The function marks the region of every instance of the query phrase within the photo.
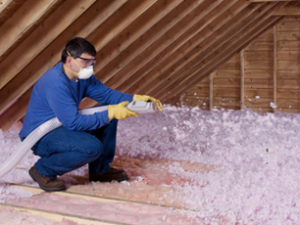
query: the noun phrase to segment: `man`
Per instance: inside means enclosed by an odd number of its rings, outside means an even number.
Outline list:
[[[20,135],[22,141],[38,126],[52,118],[57,117],[62,124],[62,126],[50,132],[40,139],[32,148],[34,154],[41,157],[29,171],[30,177],[39,184],[40,188],[46,191],[60,191],[66,188],[63,180],[58,180],[56,175],[62,175],[68,172],[76,169],[88,163],[89,169],[89,177],[90,181],[122,181],[128,179],[125,171],[112,168],[109,165],[113,160],[115,153],[117,125],[117,120],[139,115],[137,113],[130,110],[125,107],[130,101],[137,100],[154,101],[161,112],[162,106],[159,100],[149,96],[133,95],[124,93],[108,88],[93,75],[93,66],[96,61],[96,51],[93,45],[83,38],[78,37],[69,41],[62,52],[61,62],[44,73],[34,86],[31,96],[28,108]],[[88,97],[108,106],[107,110],[90,115],[82,115],[78,113],[78,107],[81,101],[84,97]]]

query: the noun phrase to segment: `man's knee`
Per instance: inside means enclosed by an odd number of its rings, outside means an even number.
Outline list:
[[[102,153],[103,147],[101,142],[96,138],[92,139],[94,140],[88,142],[85,147],[86,151],[87,154],[89,158],[94,159],[98,158]]]

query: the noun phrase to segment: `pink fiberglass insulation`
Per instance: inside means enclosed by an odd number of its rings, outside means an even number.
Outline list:
[[[141,159],[166,159],[175,160],[161,171],[164,173],[173,174],[178,182],[159,185],[181,190],[180,200],[192,209],[198,210],[197,218],[205,218],[204,222],[225,216],[231,224],[239,223],[246,224],[300,224],[300,200],[299,196],[300,164],[300,141],[299,136],[300,114],[285,114],[279,113],[262,115],[247,109],[239,111],[225,111],[221,110],[203,111],[198,108],[190,109],[186,107],[178,108],[169,106],[165,106],[164,112],[153,115],[141,115],[137,118],[130,118],[119,122],[117,148],[117,156],[122,157],[129,157]],[[29,177],[27,171],[33,164],[38,159],[29,152],[17,166],[26,170],[15,169],[1,179],[0,194],[0,200],[5,201],[9,194],[14,192],[15,197],[29,197],[24,191],[18,190],[11,191],[3,182],[13,182],[30,185],[36,185]],[[21,124],[17,123],[6,134],[0,131],[1,163],[7,158],[19,143],[18,134]],[[159,173],[151,173],[152,171],[138,171],[136,177],[130,167],[128,171],[134,178],[129,183],[139,182],[143,185],[160,179]],[[211,166],[215,169],[198,173],[194,171],[185,170],[178,160],[203,165]],[[70,173],[76,175],[84,175],[87,171],[87,166]],[[161,169],[154,163],[152,169],[156,171]],[[273,149],[272,155],[266,152],[267,148]],[[184,183],[175,177],[184,178]],[[148,175],[140,175],[148,172]],[[69,179],[71,183],[76,181]]]

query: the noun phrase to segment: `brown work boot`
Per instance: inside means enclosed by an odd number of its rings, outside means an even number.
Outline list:
[[[61,191],[66,189],[65,183],[63,180],[59,180],[56,178],[50,178],[42,176],[43,175],[38,174],[34,167],[33,167],[29,170],[29,174],[33,180],[37,182],[39,185],[39,187],[45,191],[50,192],[57,191]]]
[[[116,181],[120,182],[128,179],[128,177],[124,170],[119,170],[114,168],[110,168],[106,173],[97,175],[90,175],[89,178],[90,181],[94,181],[107,182]]]

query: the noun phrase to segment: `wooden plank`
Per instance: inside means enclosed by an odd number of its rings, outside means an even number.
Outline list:
[[[244,50],[245,49],[241,50],[240,55],[240,71],[241,75],[240,82],[240,108],[243,109],[244,107],[244,101],[245,85],[245,59],[244,54],[245,54]]]
[[[0,13],[0,27],[21,7],[25,2],[25,1],[6,0],[5,0],[1,0]]]
[[[247,89],[246,87],[245,92],[245,98],[266,98],[271,99],[273,96],[273,90],[271,89],[263,89],[257,88]]]
[[[1,0],[0,3],[0,14],[14,1],[12,0]]]
[[[70,4],[71,0],[69,0],[63,4],[52,14],[20,45],[0,64],[1,77],[0,78],[0,89],[2,88],[12,79],[32,60],[52,41],[68,26],[84,12],[95,0],[83,1],[76,1],[76,4]],[[50,32],[51,32],[51,35],[44,35]],[[62,17],[62,13],[66,14]]]
[[[63,34],[57,39],[48,46],[45,50],[41,52],[39,57],[38,57],[23,70],[13,82],[11,82],[0,91],[0,114],[9,106],[11,102],[20,97],[26,90],[30,89],[39,77],[49,68],[55,65],[60,59],[61,51],[68,40],[75,36],[85,37],[85,35],[89,35],[92,31],[106,20],[110,16],[123,5],[125,1],[118,0],[118,1],[109,1],[97,1],[95,5],[82,15],[86,20],[80,20],[80,19],[67,28]],[[65,13],[67,15],[68,10],[63,7],[60,9],[61,13]],[[70,20],[73,16],[65,18],[68,20]],[[70,8],[69,4],[66,4],[66,8]],[[49,59],[49,55],[53,55],[51,59]],[[78,26],[83,28],[78,30]],[[45,33],[43,29],[41,29],[41,32]],[[60,18],[57,18],[61,21],[64,21]],[[47,28],[47,23],[45,23],[46,27]],[[38,41],[38,38],[34,39]],[[33,36],[40,34],[38,33]],[[71,23],[73,21],[68,21]]]
[[[278,70],[279,70],[292,71],[290,70],[300,72],[300,62],[298,61],[278,61]]]
[[[162,96],[157,96],[163,100],[168,98],[173,95],[182,91],[183,88],[189,88],[195,83],[197,83],[197,80],[203,79],[206,73],[210,71],[214,68],[218,68],[219,65],[223,64],[227,60],[233,56],[234,52],[230,51],[224,47],[223,47],[221,51],[222,53],[226,55],[222,57],[220,61],[212,60],[210,67],[209,65],[205,70],[201,65],[196,71],[196,72],[192,72],[189,76],[185,76],[181,82],[179,84],[177,81],[176,86],[181,88],[178,88],[176,90],[171,87],[169,88],[171,89],[165,89],[165,94],[162,94]],[[244,35],[245,41],[242,37],[239,42],[234,42],[234,45],[240,46],[235,48],[238,48],[236,49],[242,48],[241,49],[248,45],[248,43],[253,41],[254,38],[262,32],[267,29],[274,24],[281,20],[281,18],[272,18],[272,17],[262,22],[263,24],[257,28],[257,27],[254,28],[255,31],[250,35],[245,32],[245,37]],[[198,74],[197,78],[194,74],[199,71],[200,70],[201,70],[203,75],[199,76]],[[254,23],[256,27],[261,22],[259,21],[258,21]],[[214,54],[218,54],[221,57],[222,54],[218,51]],[[271,11],[276,10],[277,4]],[[194,77],[194,79],[189,79],[189,78],[195,76]],[[226,48],[230,48],[229,44]],[[248,31],[249,33],[249,28]]]
[[[210,71],[214,68],[218,68],[217,64],[223,64],[227,60],[233,56],[234,52],[232,51],[228,51],[226,47],[222,47],[220,51],[216,51],[215,55],[216,54],[221,57],[222,55],[221,61],[217,61],[215,58],[211,61],[210,66],[206,67],[204,70],[202,65],[196,71],[191,73],[189,76],[185,76],[183,80],[179,84],[177,81],[176,86],[181,88],[178,88],[176,90],[171,87],[170,87],[169,91],[166,87],[165,92],[166,93],[159,96],[157,97],[159,97],[163,100],[168,98],[173,95],[182,91],[182,88],[189,88],[195,83],[197,83],[197,80],[203,79],[206,73]],[[232,43],[236,46],[237,49],[241,49],[246,46],[248,45],[248,43],[252,42],[254,38],[263,32],[271,26],[281,20],[283,18],[275,18],[271,17],[263,21],[259,20],[259,21],[254,22],[252,26],[255,26],[251,29],[245,27],[243,28],[247,29],[247,32],[242,31],[244,38],[240,37],[240,41]],[[270,10],[269,14],[270,14],[278,7],[282,5],[281,3]],[[203,75],[199,76],[199,74],[196,78],[195,73],[199,71],[201,70]],[[253,28],[254,30],[251,35],[250,35],[246,33],[250,31],[248,30],[252,30]],[[194,80],[189,78],[194,76]],[[227,48],[228,48],[232,47],[228,45],[227,44]],[[219,52],[223,52],[224,55],[223,55]],[[200,64],[205,64],[205,61]]]
[[[277,37],[278,35],[277,40],[280,41],[300,41],[300,27],[298,31],[284,31],[278,32]]]
[[[239,87],[214,87],[214,93],[213,93],[215,97],[235,97],[237,98],[241,96],[240,93],[241,95],[241,88]]]
[[[278,71],[277,66],[278,65],[277,58],[277,27],[275,24],[274,29],[274,42],[273,59],[273,101],[276,106],[277,104],[277,69]],[[276,108],[273,108],[274,112],[276,112]]]
[[[214,105],[214,73],[211,73],[209,79],[209,104],[210,110],[212,110]]]
[[[300,47],[300,41],[278,41],[278,51],[292,51],[296,49],[299,49]]]
[[[294,50],[296,51],[277,51],[277,57],[278,61],[292,61],[296,62],[300,60],[300,51]]]
[[[277,111],[284,113],[300,113],[300,109],[294,109],[290,108],[292,109],[286,108],[278,108]]]
[[[183,19],[186,20],[188,15],[203,2],[197,1],[184,1],[176,7],[169,13],[165,10],[166,15],[162,18],[160,18],[158,22],[150,28],[134,42],[127,48],[116,57],[109,62],[106,66],[99,71],[100,74],[105,74],[105,77],[102,76],[102,80],[104,81],[107,86],[114,88],[121,84],[128,76],[124,77],[124,66],[127,70],[125,74],[130,69],[134,71],[137,64],[135,60],[141,60],[135,58],[148,57],[152,54],[155,54],[154,51],[161,51],[160,47],[165,40],[162,39],[168,38],[172,29],[176,28],[183,29],[183,28],[178,26],[182,21]],[[137,27],[137,25],[133,23],[132,27]],[[151,47],[151,52],[148,51]],[[171,38],[174,38],[173,34]]]
[[[215,78],[239,78],[240,76],[240,71],[238,70],[222,70],[218,69],[217,71],[216,69],[215,75],[214,73]]]
[[[273,78],[271,79],[262,79],[250,78],[252,79],[245,78],[245,88],[249,88],[247,89],[254,88],[273,88]]]
[[[138,18],[132,22],[132,24],[125,29],[105,46],[101,50],[97,48],[98,51],[101,51],[100,57],[99,59],[100,63],[96,64],[95,71],[95,75],[101,78],[102,82],[106,83],[107,81],[112,75],[108,70],[113,69],[119,70],[117,69],[123,65],[118,62],[112,61],[123,51],[145,33],[171,11],[184,0],[175,0],[171,1],[165,0],[161,0],[152,5]],[[113,62],[110,64],[108,63]]]
[[[273,109],[269,107],[263,108],[265,107],[257,107],[259,108],[253,107],[247,107],[250,109],[254,112],[259,113],[265,114],[266,113],[273,113]]]
[[[300,78],[300,73],[299,71],[283,70],[278,70],[277,75],[278,75],[278,79],[289,79],[296,80]]]
[[[273,76],[273,71],[271,70],[265,70],[267,71],[261,70],[245,70],[245,78],[249,79],[253,78],[266,79],[271,79]]]
[[[300,16],[300,6],[298,5],[294,6],[286,6],[277,11],[274,15],[275,16]]]
[[[277,104],[278,108],[295,109],[300,109],[300,100],[299,98],[295,99],[283,98],[278,98]]]
[[[38,216],[54,221],[61,222],[65,219],[81,224],[92,225],[109,225],[107,224],[121,225],[121,223],[112,222],[108,221],[101,220],[89,218],[87,217],[78,216],[70,214],[62,213],[58,213],[46,210],[43,210],[37,209],[21,206],[10,204],[6,204],[0,203],[0,208],[7,208],[17,210],[15,211],[25,212],[29,213],[29,214]]]
[[[226,107],[226,109],[240,109],[240,98],[238,97],[225,97],[227,98],[221,97],[214,97],[215,106],[218,108],[221,107]]]
[[[203,110],[209,110],[209,97],[206,98],[202,97],[197,98],[199,99],[187,98],[183,99],[183,104],[189,107],[198,107]]]
[[[281,98],[294,99],[299,99],[300,94],[300,90],[294,89],[284,89],[278,88],[277,92],[277,96],[279,100]]]
[[[240,85],[241,79],[239,78],[215,78],[214,81],[214,87],[240,87]]]
[[[256,38],[254,42],[272,42],[273,40],[273,32],[268,31],[264,33],[257,38]]]
[[[195,96],[200,97],[198,96],[203,97],[208,97],[209,95],[209,87],[204,87],[194,86],[193,88],[186,93],[186,97],[193,97]]]
[[[6,132],[15,122],[20,120],[25,114],[28,106],[29,98],[30,100],[30,95],[32,91],[32,88],[29,90],[23,95],[12,105],[0,116],[0,130],[1,128],[3,132]]]
[[[197,86],[204,87],[209,87],[209,76],[208,76],[204,78],[197,84]]]
[[[272,12],[277,9],[277,5],[272,4],[268,5],[261,10],[257,10],[254,15],[251,15],[250,18],[247,18],[248,26],[245,26],[245,22],[238,24],[236,32],[231,32],[228,29],[228,36],[220,43],[215,45],[213,49],[209,49],[209,51],[198,55],[198,65],[196,60],[193,64],[193,68],[189,70],[190,75],[186,76],[187,70],[181,72],[176,74],[176,79],[172,79],[172,82],[169,82],[168,87],[164,89],[165,93],[172,94],[172,90],[176,92],[181,91],[183,87],[186,87],[185,81],[188,82],[187,80],[193,77],[196,79],[201,79],[199,75],[195,76],[196,72],[198,75],[200,72],[205,75],[219,67],[207,67],[210,69],[205,70],[206,72],[204,74],[203,69],[207,63],[207,62],[211,62],[212,64],[217,63],[216,59],[216,55],[220,58],[220,51],[227,55],[226,60],[234,55],[234,51],[232,50],[229,51],[230,46],[238,45],[235,39],[233,42],[233,38],[235,35],[239,37],[238,38],[240,45],[244,44],[242,41],[242,37],[244,37],[246,33],[253,29],[263,22],[260,17],[265,17],[265,14],[268,10]],[[244,12],[242,12],[242,15],[238,15],[239,21],[243,16],[248,15]],[[179,89],[174,89],[175,85],[177,87],[182,87]],[[259,35],[256,33],[249,37],[255,36]],[[221,61],[226,61],[223,57]],[[229,43],[226,42],[232,39]],[[183,80],[178,82],[178,79]],[[214,48],[218,48],[215,51]],[[192,86],[192,80],[190,84]]]
[[[23,35],[31,28],[35,25],[36,21],[38,21],[58,0],[39,1],[33,0],[27,0],[19,9],[16,13],[11,16],[0,28],[0,34],[1,32],[0,41],[0,55],[3,55],[7,51],[8,51],[13,44],[20,39],[22,35]]]
[[[264,98],[258,98],[260,99],[254,98],[245,98],[245,106],[249,108],[255,107],[253,108],[258,108],[263,107],[261,108],[266,108],[270,107],[270,103],[274,101],[273,100],[271,97],[270,99]]]
[[[245,51],[244,56],[245,60],[250,62],[259,61],[271,61],[273,56],[273,51],[255,51],[251,50],[253,51]]]
[[[228,62],[224,64],[224,65],[220,67],[220,70],[226,71],[230,70],[228,71],[235,71],[233,70],[240,71],[240,62],[238,61],[235,62]]]
[[[162,61],[168,57],[184,44],[200,30],[205,26],[206,21],[200,22],[201,20],[205,20],[207,14],[224,0],[218,0],[216,1],[205,1],[198,7],[190,13],[183,19],[173,28],[167,32],[150,46],[146,48],[144,52],[139,56],[141,57],[136,57],[132,62],[120,70],[117,75],[120,81],[115,80],[116,84],[111,86],[125,92],[132,92],[127,90],[132,86],[139,81],[152,69],[156,67],[158,63]]]
[[[178,60],[182,58],[182,55],[184,55],[195,47],[208,36],[213,32],[207,32],[203,30],[210,24],[221,14],[231,6],[233,2],[228,3],[228,2],[221,0],[217,1],[205,1],[210,3],[205,10],[199,12],[199,21],[188,30],[178,39],[171,45],[163,51],[157,56],[153,58],[146,64],[146,68],[142,68],[134,73],[131,80],[129,83],[125,82],[124,84],[126,87],[121,91],[132,93],[140,92],[147,85],[147,82],[152,81],[168,69],[174,60]]]
[[[272,71],[273,69],[273,60],[271,57],[269,61],[246,61],[245,59],[245,70],[249,71],[253,70],[257,70]]]
[[[273,51],[273,42],[267,41],[254,41],[254,42],[248,45],[245,49],[245,51]]]
[[[157,95],[166,88],[166,84],[171,90],[173,88],[169,86],[175,85],[174,83],[183,76],[189,69],[194,67],[198,63],[199,59],[203,59],[206,55],[211,53],[222,44],[219,40],[223,38],[228,39],[235,34],[238,24],[236,21],[242,21],[254,12],[256,8],[246,8],[249,2],[245,2],[239,1],[229,10],[220,15],[219,19],[212,25],[204,29],[210,35],[200,43],[199,46],[193,49],[184,56],[186,57],[177,61],[176,60],[172,61],[171,67],[167,69],[166,72],[161,74],[159,81],[157,80],[152,81],[151,85],[147,86],[144,90],[148,94],[152,95],[156,94]],[[219,26],[223,23],[227,23],[224,26]],[[218,32],[214,32],[214,30],[218,30]],[[201,51],[198,51],[200,47]],[[211,70],[210,73],[215,70]],[[232,11],[235,13],[230,13]]]
[[[296,80],[283,79],[279,79],[279,77],[277,80],[277,84],[278,88],[285,89],[300,89],[300,79]]]
[[[279,32],[284,31],[299,31],[300,29],[300,20],[292,20],[294,21],[284,20],[286,21],[282,21],[279,25],[278,23],[278,27],[277,27]]]

